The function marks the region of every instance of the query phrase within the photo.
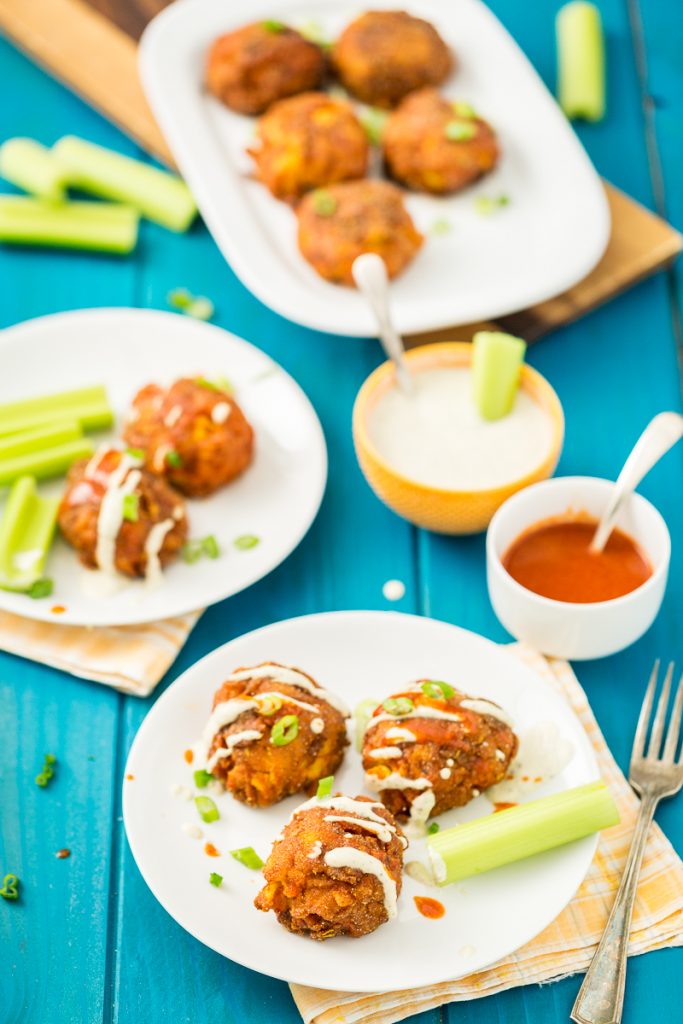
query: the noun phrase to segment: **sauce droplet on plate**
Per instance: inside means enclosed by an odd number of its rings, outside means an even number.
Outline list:
[[[52,614],[61,614],[67,611],[66,606],[57,604],[52,606],[50,610]]]
[[[220,856],[220,853],[215,846],[211,842],[207,842],[204,847],[204,851],[207,855],[212,857],[216,857]]]
[[[194,756],[192,749],[188,749],[184,751],[184,758],[187,763],[190,764],[193,762]]]
[[[414,896],[414,901],[419,912],[424,916],[431,919],[438,919],[444,916],[447,911],[441,902],[430,897]]]
[[[495,813],[517,806],[516,802],[499,801],[493,804],[494,812]]]

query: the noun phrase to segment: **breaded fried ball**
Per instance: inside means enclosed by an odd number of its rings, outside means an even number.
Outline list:
[[[339,935],[358,937],[368,934],[395,915],[402,882],[403,851],[407,843],[393,817],[382,805],[362,796],[353,799],[337,795],[320,801],[315,798],[298,808],[275,844],[264,868],[266,884],[254,901],[258,910],[275,912],[278,920],[288,930],[319,941]]]
[[[131,577],[150,575],[166,565],[176,556],[187,537],[188,525],[184,502],[165,481],[142,468],[141,462],[118,449],[104,447],[90,459],[76,462],[69,471],[66,490],[59,505],[58,524],[63,536],[77,551],[81,562],[88,568],[115,571]],[[100,519],[104,497],[108,498],[106,516]]]
[[[367,169],[369,145],[366,133],[349,104],[320,92],[309,92],[277,103],[258,121],[257,142],[248,150],[256,164],[259,178],[276,198],[292,201],[312,189],[337,182],[362,178]]]
[[[209,91],[230,108],[243,114],[260,114],[273,103],[285,97],[316,88],[321,84],[326,68],[325,57],[320,47],[304,38],[300,33],[280,22],[267,20],[250,24],[225,34],[216,39],[208,52],[206,70],[206,81]]]
[[[236,401],[228,392],[209,381],[201,378],[182,378],[166,389],[152,383],[140,390],[133,400],[132,409],[124,430],[124,439],[131,447],[143,453],[146,466],[153,472],[163,477],[184,494],[193,497],[207,496],[231,481],[247,468],[253,458],[253,431]]]
[[[395,179],[413,189],[439,194],[451,193],[461,189],[492,170],[499,158],[499,148],[494,131],[486,121],[477,116],[467,103],[449,101],[432,88],[425,88],[408,96],[388,118],[383,135],[384,156],[388,172]]]
[[[376,791],[387,808],[400,819],[411,816],[422,820],[466,803],[494,784],[502,781],[517,750],[518,741],[502,708],[488,700],[469,697],[448,684],[431,680],[420,680],[412,687],[390,697],[377,708],[369,721],[363,744],[362,754],[367,786]]]
[[[255,806],[269,806],[292,794],[311,791],[320,779],[334,773],[342,761],[347,742],[345,719],[349,714],[339,698],[319,686],[313,678],[300,670],[269,662],[252,668],[238,669],[224,682],[215,695],[212,713],[202,738],[207,758],[206,767],[237,800]]]
[[[453,67],[453,56],[448,46],[431,23],[402,11],[371,11],[362,15],[347,26],[334,46],[332,58],[334,68],[345,87],[354,95],[368,104],[390,109],[409,93],[426,85],[438,85],[446,79]]]
[[[352,266],[357,256],[369,252],[378,254],[384,260],[389,278],[395,278],[413,259],[423,242],[423,237],[417,229],[405,207],[401,191],[389,182],[366,180],[337,185],[309,193],[297,207],[299,248],[305,258],[324,279],[336,283],[353,285]]]

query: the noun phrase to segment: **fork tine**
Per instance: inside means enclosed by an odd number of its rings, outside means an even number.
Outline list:
[[[668,667],[659,699],[653,724],[652,731],[647,753],[648,758],[658,759],[659,755],[665,722],[674,667],[674,663],[672,661]]]
[[[641,709],[633,744],[631,759],[633,761],[643,756],[652,705],[660,663],[658,658],[654,664]]]
[[[673,763],[676,751],[683,711],[683,675],[682,675],[677,689],[674,702],[662,760],[669,763]]]

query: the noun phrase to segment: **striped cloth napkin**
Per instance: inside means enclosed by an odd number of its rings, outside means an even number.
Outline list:
[[[473,999],[525,984],[553,981],[587,969],[603,930],[621,876],[633,829],[638,801],[608,749],[581,687],[568,663],[548,661],[517,644],[512,648],[568,700],[584,727],[594,747],[602,776],[618,802],[622,822],[602,834],[596,857],[578,893],[556,920],[530,943],[492,967],[458,980],[427,987],[380,994],[345,993],[296,985],[289,986],[305,1024],[390,1024],[446,1003]],[[629,954],[635,955],[666,946],[683,946],[683,864],[657,825],[653,825],[644,860],[633,917]]]
[[[141,625],[116,627],[86,627],[36,621],[0,611],[0,649],[62,670],[76,676],[106,684],[128,694],[143,697],[149,695],[175,660],[202,612],[198,611],[179,617]]]

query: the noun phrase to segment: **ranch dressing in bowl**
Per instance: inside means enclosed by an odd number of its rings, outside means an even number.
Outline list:
[[[553,422],[547,411],[522,387],[518,391],[512,411],[500,420],[488,421],[480,416],[472,397],[472,374],[468,365],[431,367],[413,370],[414,394],[406,395],[396,387],[390,387],[379,399],[369,414],[367,422],[368,436],[379,456],[400,475],[426,487],[457,491],[476,491],[503,486],[532,473],[550,454],[554,438]]]

